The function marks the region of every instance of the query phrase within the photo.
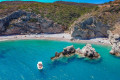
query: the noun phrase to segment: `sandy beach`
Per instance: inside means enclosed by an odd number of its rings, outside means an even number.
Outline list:
[[[77,39],[71,40],[72,38],[70,34],[68,33],[61,33],[59,34],[38,34],[24,35],[18,35],[4,36],[0,36],[0,41],[16,40],[27,40],[31,39],[46,40],[51,40],[66,41],[70,42],[83,43],[98,44],[99,45],[110,45],[108,38],[96,38],[88,40],[83,40]]]

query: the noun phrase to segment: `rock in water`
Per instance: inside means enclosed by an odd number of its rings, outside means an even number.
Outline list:
[[[91,59],[95,59],[100,57],[100,55],[96,52],[94,48],[92,48],[91,44],[88,44],[84,47],[83,47],[81,51],[83,52],[81,53],[85,55],[83,56],[90,58]]]
[[[83,54],[81,49],[79,48],[76,49],[76,54],[80,57],[85,57],[84,54]]]
[[[65,48],[64,49],[62,52],[58,53],[56,52],[54,57],[51,58],[51,60],[53,60],[63,57],[68,57],[72,56],[76,54],[76,55],[80,55],[79,56],[84,58],[85,57],[92,59],[95,59],[100,57],[100,55],[96,52],[94,48],[92,48],[91,44],[88,44],[84,47],[83,47],[82,51],[80,48],[76,49],[75,49],[73,45],[71,46],[69,46]]]
[[[68,57],[74,55],[76,50],[75,49],[73,45],[71,46],[69,46],[65,48],[64,49],[62,52],[58,53],[56,52],[54,57],[51,58],[51,60],[53,60],[63,57]]]
[[[69,46],[65,48],[64,47],[63,55],[69,56],[70,55],[74,54],[75,52],[75,48],[72,46],[74,45],[70,46]]]
[[[110,31],[108,31],[109,36],[109,40],[112,46],[112,48],[110,52],[110,54],[117,56],[119,56],[120,58],[120,35],[116,34],[112,34],[112,32]]]
[[[62,52],[60,53],[56,52],[54,57],[51,57],[51,60],[55,60],[59,58],[63,57],[63,53]]]

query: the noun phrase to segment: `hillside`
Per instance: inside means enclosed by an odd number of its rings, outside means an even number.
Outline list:
[[[0,16],[3,17],[14,11],[16,11],[20,9],[20,10],[24,10],[29,12],[33,12],[37,14],[39,14],[43,17],[45,18],[45,17],[51,20],[52,20],[57,23],[67,27],[74,21],[79,17],[82,15],[84,15],[84,14],[89,12],[94,8],[96,7],[94,6],[90,6],[92,7],[87,6],[83,6],[69,5],[54,3],[46,3],[32,2],[28,2],[16,1],[13,1],[9,2],[1,2],[0,5]]]
[[[74,5],[82,7],[92,7],[100,5],[98,4],[85,3],[81,3],[69,2],[61,1],[57,1],[54,3],[63,4],[70,5]]]
[[[115,1],[103,4],[98,5],[94,4],[82,3],[64,2],[60,1],[53,3],[42,3],[30,1],[28,2],[17,1],[3,2],[0,3],[0,32],[1,35],[18,34],[26,34],[30,33],[34,34],[39,33],[60,33],[66,31],[73,32],[71,33],[73,37],[80,37],[83,39],[88,39],[98,37],[108,37],[107,32],[107,30],[110,30],[115,33],[119,33],[120,34],[120,10],[120,0],[117,0]]]
[[[89,15],[88,13],[78,18],[79,19],[75,21],[74,24],[71,25],[72,29],[72,36],[75,37],[81,37],[83,39],[88,39],[98,37],[108,37],[107,30],[111,30],[114,33],[120,34],[120,25],[119,27],[120,23],[120,0],[116,0],[116,1],[111,2],[99,5],[96,10],[92,12]]]
[[[115,33],[119,33],[120,35],[120,32],[117,31],[120,30],[120,26],[117,24],[120,24],[120,0],[115,0],[115,1],[107,3],[108,4],[104,4],[102,5],[103,7],[98,9],[98,10],[94,16],[96,16],[97,17],[99,21],[104,22],[102,23],[106,24],[110,26],[110,30],[114,32]],[[109,7],[104,7],[106,5]]]

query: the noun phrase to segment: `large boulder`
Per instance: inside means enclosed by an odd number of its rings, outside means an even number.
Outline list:
[[[95,59],[100,57],[100,56],[91,45],[92,44],[86,44],[86,46],[82,48],[82,50],[81,51],[83,55],[84,53],[84,56],[90,58],[91,59]]]
[[[107,37],[108,36],[107,31],[109,28],[109,26],[105,24],[104,24],[96,19],[96,17],[91,17],[83,21],[78,22],[74,25],[71,27],[73,27],[72,31],[71,35],[72,33],[72,37],[78,37],[82,39],[89,39],[99,37]]]
[[[75,53],[75,49],[73,45],[71,46],[67,46],[69,47],[64,48],[63,53],[63,55],[70,55],[74,53]]]
[[[120,58],[120,35],[118,34],[114,34],[110,31],[108,31],[109,36],[109,40],[112,46],[112,48],[110,52],[110,54],[117,56],[119,56]]]
[[[75,54],[77,54],[81,59],[81,57],[84,58],[85,56],[80,48],[77,48]]]
[[[56,52],[54,57],[51,58],[51,60],[53,60],[63,57],[67,57],[75,55],[75,51],[76,51],[73,45],[71,46],[69,46],[65,48],[64,49],[62,52],[58,53]]]

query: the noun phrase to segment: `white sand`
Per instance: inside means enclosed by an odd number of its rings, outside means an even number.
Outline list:
[[[106,45],[110,45],[109,40],[106,38],[98,38],[87,40],[78,40],[78,39],[71,41],[71,37],[72,38],[70,34],[66,33],[62,33],[60,34],[38,34],[34,35],[36,34],[31,35],[33,34],[29,35],[19,35],[5,36],[0,36],[0,41],[13,40],[20,40],[33,39],[40,39],[53,40],[66,41],[74,42],[83,43],[99,44]]]

